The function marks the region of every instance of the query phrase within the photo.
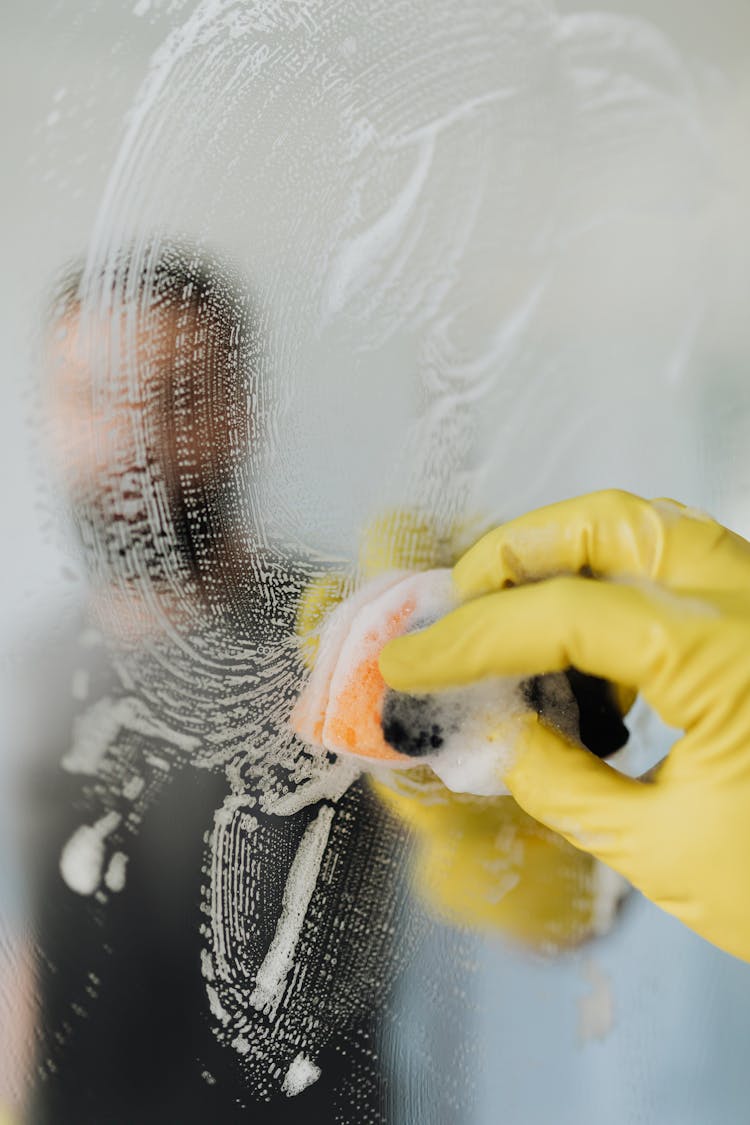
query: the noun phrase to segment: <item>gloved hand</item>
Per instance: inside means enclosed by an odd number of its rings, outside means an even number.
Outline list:
[[[392,641],[381,654],[381,672],[394,689],[415,692],[453,686],[491,675],[526,675],[560,670],[569,665],[640,690],[666,723],[685,732],[666,758],[643,779],[631,779],[551,731],[534,715],[524,719],[505,780],[521,807],[623,875],[653,901],[724,950],[750,961],[750,544],[701,513],[666,500],[648,501],[612,490],[549,506],[488,533],[454,568],[455,583],[467,603],[425,631]]]
[[[414,832],[416,847],[414,878],[420,892],[433,909],[452,922],[495,931],[538,951],[566,949],[607,928],[625,887],[602,878],[602,866],[526,814],[511,797],[489,799],[456,794],[447,789],[426,766],[407,771],[393,771],[379,781],[369,780],[380,800]],[[468,526],[440,539],[427,515],[411,510],[392,510],[372,521],[363,531],[357,567],[365,581],[393,568],[423,569],[454,563],[462,541],[471,533]],[[319,630],[327,614],[353,587],[343,574],[332,573],[312,582],[301,598],[297,616],[297,632],[308,667],[315,661]]]

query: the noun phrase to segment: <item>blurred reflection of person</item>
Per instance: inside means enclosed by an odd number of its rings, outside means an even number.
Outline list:
[[[177,245],[168,245],[139,273],[125,256],[114,276],[111,295],[101,311],[94,301],[82,303],[80,273],[67,280],[57,301],[49,351],[48,416],[53,456],[72,503],[72,512],[95,592],[118,593],[139,619],[145,615],[133,602],[156,590],[156,610],[184,610],[191,604],[215,611],[242,605],[244,594],[240,579],[248,560],[239,558],[246,539],[238,505],[243,503],[252,442],[251,381],[257,343],[257,323],[236,280],[223,267]]]
[[[134,258],[123,255],[102,312],[82,301],[82,272],[63,284],[52,321],[46,394],[52,454],[67,494],[91,592],[85,613],[41,647],[30,663],[31,698],[20,704],[35,721],[26,735],[31,772],[24,852],[29,858],[36,962],[37,1048],[29,1119],[36,1123],[233,1122],[267,1118],[243,1079],[241,1056],[215,1041],[201,968],[200,928],[205,928],[205,842],[228,790],[223,774],[191,767],[182,742],[160,715],[135,706],[130,664],[118,664],[117,650],[138,654],[160,632],[193,633],[218,622],[225,629],[252,630],[252,559],[246,536],[246,496],[257,418],[251,381],[258,348],[258,324],[239,286],[221,265],[171,242],[148,254],[148,267],[136,273]],[[359,1120],[377,1120],[378,1069],[364,1048],[353,1062],[333,1043],[319,1057],[321,1077],[292,1101],[276,1093],[267,1110],[269,1120]],[[283,869],[312,818],[314,807],[290,818],[257,818]],[[367,796],[355,786],[347,813],[354,846],[359,822],[367,822]],[[360,1044],[369,1044],[373,1022],[368,1000],[352,1008]],[[279,912],[283,880],[266,902],[270,915]],[[126,854],[111,844],[127,827],[130,831]],[[118,794],[101,815],[103,790]]]

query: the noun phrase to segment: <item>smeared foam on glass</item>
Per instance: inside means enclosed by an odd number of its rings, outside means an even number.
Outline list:
[[[60,859],[60,871],[70,889],[83,896],[92,895],[100,885],[104,860],[106,839],[120,824],[121,816],[113,811],[103,816],[93,825],[82,825],[73,834],[64,847]]]
[[[281,1088],[283,1093],[290,1097],[297,1095],[317,1081],[321,1074],[320,1068],[301,1052],[293,1060],[286,1073]]]

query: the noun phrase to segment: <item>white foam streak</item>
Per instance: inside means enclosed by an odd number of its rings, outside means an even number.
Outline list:
[[[84,896],[92,895],[97,889],[101,881],[106,837],[121,823],[121,816],[113,811],[100,818],[94,825],[83,825],[74,832],[63,849],[60,861],[60,870],[63,878],[72,891]]]
[[[257,972],[255,987],[250,997],[250,1003],[257,1009],[273,1013],[281,1001],[308,907],[313,894],[329,835],[334,813],[333,807],[325,806],[305,831],[290,869],[283,897],[280,917],[269,949]]]
[[[429,174],[434,152],[434,140],[430,135],[420,144],[415,166],[404,187],[394,197],[389,209],[366,230],[355,237],[345,241],[330,269],[330,278],[323,303],[326,317],[333,317],[342,310],[355,293],[365,288],[380,269],[382,262],[395,252],[404,236],[404,232],[415,209]]]
[[[291,1063],[284,1078],[281,1089],[288,1096],[296,1096],[320,1078],[321,1069],[301,1052],[300,1052]]]

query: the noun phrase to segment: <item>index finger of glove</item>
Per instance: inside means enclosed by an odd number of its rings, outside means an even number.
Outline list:
[[[706,514],[668,499],[648,501],[626,492],[611,490],[591,494],[537,510],[492,531],[477,543],[458,563],[453,574],[459,593],[465,598],[476,597],[493,590],[558,574],[590,572],[599,577],[649,578],[676,590],[747,590],[750,567],[750,545]]]
[[[579,573],[588,569],[598,576],[652,577],[656,573],[663,546],[664,526],[657,512],[648,502],[627,492],[610,490],[591,494],[544,507],[513,520],[491,531],[463,556],[454,569],[454,581],[462,598],[472,598],[506,587],[565,573]]]
[[[397,691],[424,692],[454,687],[493,676],[527,676],[565,670],[571,665],[587,673],[643,690],[645,695],[667,721],[682,725],[669,698],[670,677],[664,674],[674,620],[666,600],[641,586],[565,576],[500,592],[469,601],[427,629],[391,641],[380,654],[380,669],[387,683]]]

